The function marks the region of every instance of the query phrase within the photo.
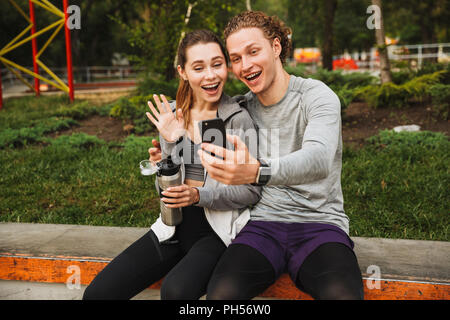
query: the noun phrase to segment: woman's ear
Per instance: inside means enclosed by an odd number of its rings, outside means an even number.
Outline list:
[[[279,57],[282,51],[282,48],[279,38],[275,38],[272,43],[272,47],[274,51],[274,54],[278,57]]]
[[[181,78],[185,81],[187,81],[187,77],[185,72],[181,66],[179,64],[177,67],[177,70]]]

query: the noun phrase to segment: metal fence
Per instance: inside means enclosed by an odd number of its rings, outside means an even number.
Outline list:
[[[143,68],[132,66],[90,66],[86,67],[74,67],[73,70],[74,81],[84,83],[103,82],[118,81],[136,79],[139,73],[143,71]],[[1,71],[2,83],[5,89],[22,83],[14,74],[4,67]],[[67,68],[51,68],[52,72],[53,72],[64,81],[67,81]],[[21,72],[21,75],[31,84],[33,80],[33,77],[25,73]],[[34,70],[31,66],[26,68],[30,70]],[[41,83],[45,83],[42,80]]]
[[[450,43],[438,43],[436,44],[427,44],[405,45],[392,45],[388,46],[388,56],[391,61],[406,61],[412,64],[411,65],[420,69],[422,67],[425,60],[430,59],[436,60],[439,62],[450,62]],[[333,57],[340,60],[340,58],[353,59],[356,63],[359,69],[369,69],[371,70],[378,69],[380,66],[376,48],[372,48],[369,52],[355,52],[351,54],[348,53]]]

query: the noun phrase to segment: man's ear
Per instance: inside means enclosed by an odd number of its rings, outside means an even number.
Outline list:
[[[275,38],[272,42],[272,47],[274,51],[275,56],[279,57],[282,51],[282,47],[279,38]]]
[[[187,81],[187,77],[185,72],[181,66],[179,64],[177,67],[177,70],[180,76],[183,80]]]

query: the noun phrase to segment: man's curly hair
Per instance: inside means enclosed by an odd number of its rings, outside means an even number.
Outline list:
[[[250,28],[254,27],[262,30],[266,38],[272,43],[275,38],[278,38],[282,47],[282,51],[280,54],[280,61],[284,64],[288,55],[289,55],[292,49],[292,45],[290,37],[292,33],[291,29],[285,25],[285,23],[275,16],[271,17],[260,11],[245,11],[232,18],[228,23],[224,31],[224,35],[225,41],[232,34],[244,28]]]

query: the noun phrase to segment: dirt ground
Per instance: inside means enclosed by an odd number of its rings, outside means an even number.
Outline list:
[[[342,132],[344,144],[351,144],[357,146],[362,146],[367,138],[377,134],[379,130],[392,129],[397,126],[404,125],[410,125],[415,124],[420,126],[421,130],[426,130],[430,131],[441,132],[449,136],[450,132],[450,121],[437,117],[433,117],[433,112],[431,108],[423,105],[414,105],[403,109],[393,108],[383,108],[375,109],[371,108],[365,103],[358,102],[350,104],[347,109],[342,121]]]
[[[56,137],[60,135],[70,135],[73,133],[84,133],[97,136],[97,137],[106,141],[123,141],[132,131],[127,129],[130,123],[126,121],[109,117],[104,117],[96,115],[84,120],[78,121],[79,126],[75,126],[69,129],[54,133],[49,136]]]
[[[379,130],[386,129],[393,129],[395,126],[415,124],[420,126],[422,130],[427,130],[441,132],[450,135],[450,121],[433,117],[431,108],[421,105],[412,106],[404,109],[387,108],[373,109],[368,107],[366,103],[358,103],[350,104],[342,120],[342,131],[344,144],[356,146],[362,146],[366,138],[377,134]],[[68,134],[82,132],[95,136],[106,141],[121,141],[132,132],[129,121],[121,120],[109,117],[102,117],[97,115],[83,121],[79,121],[80,125],[67,130],[52,134],[53,137],[63,134]]]

